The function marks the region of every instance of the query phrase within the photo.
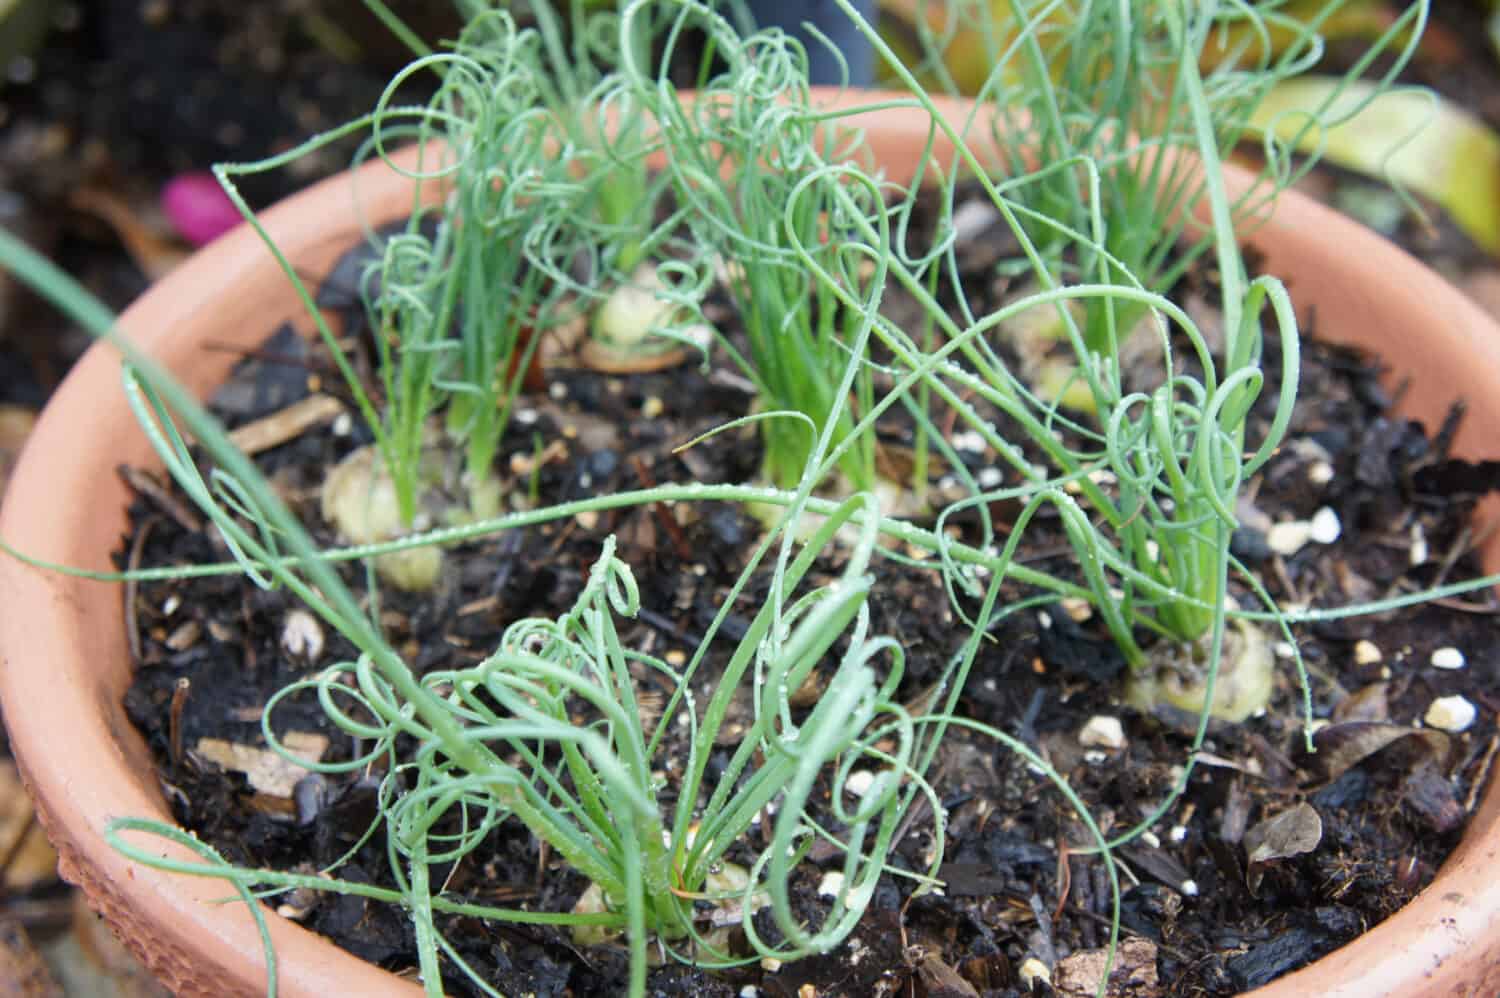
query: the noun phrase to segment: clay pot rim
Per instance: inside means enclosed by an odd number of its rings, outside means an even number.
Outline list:
[[[9,558],[0,559],[0,696],[17,759],[69,879],[78,883],[167,985],[187,993],[254,994],[265,988],[261,942],[242,906],[207,904],[230,893],[221,882],[159,872],[131,863],[102,840],[103,825],[112,818],[166,814],[139,774],[144,757],[138,735],[124,729],[118,693],[122,676],[93,665],[128,661],[116,588],[32,569]],[[1416,377],[1441,392],[1416,408],[1430,423],[1458,390],[1481,403],[1500,398],[1500,327],[1424,266],[1358,225],[1295,192],[1287,192],[1254,240],[1267,254],[1270,270],[1285,272],[1294,296],[1340,309],[1324,326],[1368,322],[1424,330],[1420,343],[1389,343]],[[1490,912],[1500,913],[1500,878],[1481,874],[1500,849],[1500,788],[1490,787],[1466,837],[1430,887],[1397,914],[1330,956],[1255,993],[1261,996],[1459,993],[1482,982],[1493,992],[1500,965],[1500,920],[1492,930]],[[119,518],[96,516],[98,498],[123,494],[101,470],[138,457],[140,448],[121,421],[118,359],[110,348],[96,345],[74,369],[46,408],[15,470],[0,520],[0,534],[35,557],[106,569]],[[212,326],[221,313],[267,334],[296,312],[273,261],[254,233],[243,225],[201,251],[127,310],[120,323],[139,345],[174,359],[200,392],[230,364],[193,353],[178,328]],[[419,987],[361,961],[297,925],[269,915],[285,995],[342,993],[418,995]],[[351,180],[345,173],[308,189],[263,214],[263,223],[293,259],[330,261],[348,241],[327,229],[351,218]],[[914,108],[889,108],[860,116],[883,163],[928,139],[927,116]],[[1476,403],[1457,445],[1460,452],[1483,453],[1487,436],[1500,436],[1499,400],[1492,414]],[[359,195],[368,205],[406,182],[375,162],[359,171]],[[822,93],[819,102],[842,106],[900,99],[900,95]],[[950,121],[965,121],[968,102],[939,101]],[[1500,567],[1499,536],[1485,550],[1488,566]],[[1246,175],[1227,167],[1232,192],[1246,189]],[[1315,284],[1304,264],[1314,258],[1324,263]]]

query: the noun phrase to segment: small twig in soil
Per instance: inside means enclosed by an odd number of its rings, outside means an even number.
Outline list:
[[[655,630],[670,636],[679,643],[688,647],[698,647],[701,643],[701,637],[683,631],[669,618],[662,614],[644,607],[640,607],[637,614],[637,619]]]
[[[1466,814],[1472,814],[1477,804],[1478,798],[1487,785],[1488,779],[1497,751],[1500,751],[1500,733],[1491,736],[1480,763],[1479,769],[1472,781],[1465,802],[1465,810]]]
[[[1186,963],[1190,960],[1188,954],[1184,951],[1152,938],[1121,923],[1119,927],[1122,934],[1144,938],[1150,940],[1159,951],[1167,954],[1180,962]],[[1102,926],[1112,926],[1112,919],[1072,904],[1067,904],[1067,911],[1086,920],[1092,921]]]
[[[1271,567],[1278,581],[1285,591],[1286,601],[1297,603],[1306,602],[1289,575],[1284,559],[1278,554],[1273,554],[1270,560]]]
[[[1478,603],[1466,601],[1451,597],[1449,598],[1433,598],[1427,601],[1432,605],[1455,611],[1478,615],[1491,615],[1500,614],[1500,606],[1493,603]]]
[[[1435,577],[1430,583],[1431,587],[1436,588],[1442,586],[1446,581],[1448,575],[1456,563],[1471,547],[1472,536],[1470,528],[1465,526],[1458,534],[1453,543],[1445,553]]]
[[[1068,905],[1072,879],[1071,866],[1069,862],[1070,854],[1066,841],[1061,841],[1058,846],[1057,869],[1058,892],[1059,898],[1055,909],[1052,914],[1052,921],[1054,925],[1060,922],[1064,912]]]
[[[258,670],[258,655],[256,641],[248,639],[241,642],[241,646],[244,668],[252,674]],[[241,590],[240,602],[241,618],[245,636],[251,635],[254,616],[250,603],[248,590]]]
[[[693,557],[693,550],[681,528],[664,504],[660,502],[653,502],[651,506],[653,514],[664,531],[671,540],[677,557],[684,561],[691,561]],[[648,490],[656,487],[656,482],[648,467],[639,455],[632,455],[632,463],[643,488]]]
[[[169,745],[171,758],[174,768],[180,766],[183,754],[181,724],[181,716],[191,689],[190,680],[185,676],[179,678],[175,683],[169,709]]]
[[[564,522],[546,553],[545,560],[551,560],[560,552],[578,525],[576,519],[570,519]]]
[[[956,407],[950,407],[944,418],[940,431],[945,440],[951,440],[959,411]],[[974,393],[972,389],[965,389],[960,393],[959,398],[960,403],[968,403],[972,398]]]
[[[176,498],[150,473],[121,463],[116,470],[123,481],[137,493],[153,502],[186,533],[198,533],[202,528],[201,522],[192,511]]]
[[[137,605],[138,583],[132,575],[139,569],[145,545],[150,533],[161,517],[156,515],[148,516],[141,524],[132,542],[125,570],[131,575],[126,578],[123,591],[125,612],[127,620],[127,637],[132,663],[138,666],[142,659],[142,650]]]
[[[1430,460],[1423,464],[1431,464],[1448,457],[1454,438],[1467,410],[1467,403],[1460,399],[1453,402],[1437,432],[1433,437],[1429,448]]]
[[[343,403],[330,395],[319,394],[309,396],[268,415],[240,427],[229,434],[229,440],[247,456],[252,456],[290,441],[313,427],[333,420],[345,411]]]
[[[550,856],[550,846],[547,840],[539,839],[538,854],[536,873],[536,882],[534,890],[535,894],[540,895],[545,881],[545,872]]]
[[[895,832],[888,847],[888,852],[893,852],[915,824],[919,821],[926,821],[932,814],[931,804],[926,795],[918,795]],[[936,786],[945,780],[950,766],[950,759],[946,757],[939,764],[937,771],[929,782]],[[946,834],[940,823],[936,827],[936,834]]]

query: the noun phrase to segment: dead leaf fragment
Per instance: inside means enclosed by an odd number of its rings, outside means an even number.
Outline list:
[[[1132,936],[1122,940],[1115,955],[1104,992],[1105,998],[1156,998],[1163,994],[1157,971],[1157,945],[1148,939]],[[1102,948],[1077,952],[1060,961],[1054,971],[1054,987],[1060,998],[1090,998],[1097,994],[1108,963],[1108,950]]]
[[[1246,832],[1244,840],[1247,856],[1246,880],[1251,894],[1256,893],[1269,863],[1277,860],[1310,852],[1320,844],[1322,833],[1322,820],[1315,808],[1304,802],[1257,823]]]
[[[245,774],[251,787],[261,793],[290,800],[297,782],[309,773],[307,769],[282,757],[269,749],[249,746],[213,738],[201,738],[195,747],[194,754],[228,769]],[[302,758],[317,762],[328,748],[328,738],[317,733],[289,732],[282,739],[285,748]]]
[[[1449,736],[1437,730],[1414,728],[1397,724],[1368,721],[1350,721],[1332,724],[1317,731],[1313,737],[1315,752],[1311,760],[1320,779],[1330,782],[1372,755],[1402,740],[1409,740],[1419,753],[1441,761],[1448,758],[1451,747]]]
[[[1258,823],[1247,830],[1244,841],[1250,864],[1258,864],[1305,853],[1315,849],[1321,840],[1322,830],[1321,818],[1313,806],[1303,802]]]
[[[65,994],[53,976],[44,958],[32,942],[23,925],[18,920],[7,918],[0,921],[0,993],[9,998],[62,998]]]
[[[34,809],[12,760],[0,760],[0,855],[8,857],[4,872],[3,887],[8,890],[21,891],[55,880],[57,876],[57,856],[34,818]]]
[[[978,998],[978,992],[973,985],[954,969],[935,955],[928,955],[916,968],[915,974],[919,988],[929,998]]]
[[[1366,686],[1354,692],[1333,707],[1332,718],[1335,723],[1354,722],[1388,722],[1390,717],[1388,698],[1388,683],[1378,682]]]
[[[3,494],[10,471],[19,455],[23,445],[35,423],[36,415],[32,410],[17,405],[0,405],[0,494]]]

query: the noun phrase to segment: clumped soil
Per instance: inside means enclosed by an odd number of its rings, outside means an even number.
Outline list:
[[[1120,849],[1122,951],[1114,985],[1122,995],[1236,994],[1310,962],[1384,919],[1425,886],[1461,834],[1499,746],[1495,610],[1487,593],[1392,613],[1300,626],[1294,633],[1309,671],[1318,753],[1304,751],[1299,683],[1284,645],[1271,709],[1242,725],[1213,724],[1185,794],[1149,834]],[[1105,864],[1084,853],[1084,827],[1048,781],[995,742],[960,731],[952,733],[931,776],[946,813],[942,893],[912,896],[910,881],[886,875],[854,935],[833,953],[781,966],[755,964],[718,974],[676,965],[652,971],[652,994],[735,995],[751,984],[767,995],[1006,995],[1094,990],[1084,963],[1108,941],[1111,903]],[[1447,459],[1448,426],[1424,428],[1398,418],[1368,361],[1312,339],[1304,343],[1302,388],[1292,439],[1250,484],[1234,549],[1283,605],[1343,606],[1474,574],[1472,501],[1495,484],[1495,468]],[[261,708],[284,685],[356,652],[331,631],[316,658],[286,650],[293,598],[231,576],[133,585],[127,608],[140,667],[126,706],[157,756],[162,787],[178,819],[236,864],[314,871],[351,849],[374,817],[374,780],[354,777],[306,777],[290,799],[259,792],[197,751],[204,737],[261,747]],[[641,584],[642,614],[621,626],[624,643],[662,655],[690,651],[722,603],[761,527],[735,507],[680,503],[529,526],[452,549],[438,590],[419,597],[383,591],[380,620],[390,640],[417,672],[479,662],[511,621],[566,612],[609,533]],[[1118,702],[1123,662],[1096,618],[1054,607],[1012,614],[981,653],[958,710],[1026,742],[1066,777],[1107,832],[1124,832],[1165,798],[1187,759],[1196,718],[1165,709],[1144,715]],[[501,452],[522,488],[533,481],[543,504],[668,481],[745,482],[760,465],[754,435],[727,433],[678,454],[674,446],[747,411],[752,399],[738,380],[688,367],[624,377],[556,366],[545,391],[523,397]],[[443,917],[439,927],[469,962],[504,994],[617,995],[623,985],[624,954],[608,947],[579,948],[564,931]],[[916,704],[964,638],[934,570],[878,561],[870,625],[899,639],[908,654],[901,699]],[[455,898],[565,912],[587,885],[511,822],[461,864],[432,874]],[[361,957],[409,975],[417,963],[411,930],[400,910],[356,898],[300,892],[272,903]],[[118,562],[138,567],[225,560],[225,552],[173,490],[132,473],[142,487]],[[260,418],[331,382],[308,346],[285,332],[242,366],[217,403],[231,427]],[[309,432],[260,456],[262,467],[311,524],[324,471],[365,439],[356,424],[335,431]],[[1309,851],[1250,863],[1248,847],[1278,814],[1305,820],[1315,810],[1322,831]],[[1342,526],[1338,540],[1279,555],[1267,541],[1272,521],[1309,518],[1326,506]],[[1042,514],[1020,549],[1023,563],[1075,576],[1059,523]],[[762,572],[742,596],[696,682],[708,687],[770,586]],[[277,710],[277,731],[323,734],[330,760],[358,751],[304,699]],[[932,816],[919,807],[901,830],[889,860],[894,867],[923,870],[934,847]],[[1451,736],[1420,724],[1434,698],[1461,695],[1479,709],[1474,726]],[[793,884],[799,912],[816,924],[827,910],[817,886],[833,856],[814,853]],[[389,883],[384,840],[377,832],[336,873],[346,879]],[[1079,734],[1097,716],[1121,721],[1122,745],[1083,744]],[[959,450],[974,473],[999,465],[995,453]],[[909,442],[909,428],[893,421],[881,433],[892,452]],[[1269,422],[1274,383],[1254,416],[1253,441]],[[1438,649],[1459,649],[1462,669],[1433,666]],[[815,574],[833,578],[844,555],[830,549]],[[1050,984],[1021,971],[1031,957],[1052,968]],[[525,467],[540,442],[548,456],[534,477]],[[968,288],[977,309],[1002,288]],[[687,755],[674,726],[663,756]],[[362,592],[364,572],[346,564],[345,581]],[[733,744],[717,748],[709,773],[725,766]],[[1017,510],[999,503],[991,510],[1002,527]],[[450,967],[449,993],[472,991]],[[670,691],[642,684],[642,704]],[[777,930],[763,912],[756,927],[773,940]],[[1183,294],[1204,294],[1206,284],[1194,277]],[[1007,601],[1030,594],[1008,584]],[[1267,372],[1280,369],[1271,343]]]

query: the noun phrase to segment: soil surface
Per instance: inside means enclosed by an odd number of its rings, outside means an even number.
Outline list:
[[[1426,884],[1459,837],[1500,744],[1493,722],[1500,698],[1494,609],[1487,595],[1295,629],[1309,673],[1318,753],[1304,751],[1300,688],[1284,643],[1271,709],[1240,726],[1214,722],[1185,794],[1152,831],[1119,850],[1122,947],[1111,986],[1117,994],[1232,994],[1263,984],[1332,950],[1390,914]],[[1084,827],[1048,782],[994,741],[953,732],[931,776],[946,812],[942,893],[913,896],[908,880],[884,876],[868,913],[845,945],[822,957],[713,974],[677,965],[653,970],[652,993],[805,995],[1093,993],[1112,912],[1105,864],[1085,853]],[[213,761],[204,738],[258,749],[262,708],[279,688],[355,651],[319,626],[312,644],[292,598],[230,577],[135,585],[128,607],[141,667],[126,704],[160,761],[162,787],[178,818],[235,863],[311,872],[338,859],[363,836],[373,817],[373,779],[313,776],[273,794]],[[1474,498],[1495,485],[1495,469],[1446,459],[1447,427],[1422,428],[1393,416],[1374,369],[1358,356],[1308,340],[1292,439],[1248,486],[1233,549],[1284,606],[1339,607],[1473,574],[1467,516]],[[723,601],[761,527],[732,506],[684,504],[593,515],[522,529],[452,549],[437,592],[418,597],[382,591],[380,620],[389,639],[418,672],[479,662],[512,620],[565,613],[609,533],[641,584],[643,613],[620,634],[626,645],[666,656],[691,650]],[[1143,714],[1119,702],[1123,660],[1087,608],[1053,606],[1009,616],[979,658],[959,711],[1023,740],[1063,774],[1109,833],[1129,829],[1165,798],[1187,759],[1197,718],[1166,707]],[[686,366],[653,375],[616,376],[560,366],[549,369],[547,391],[522,398],[500,460],[544,504],[667,481],[748,481],[760,464],[754,434],[725,434],[676,455],[672,447],[749,410],[750,396],[736,379]],[[614,995],[623,987],[623,952],[577,946],[564,931],[445,918],[438,925],[474,968],[503,993]],[[871,628],[899,638],[908,655],[900,699],[916,705],[964,638],[934,570],[878,560]],[[455,898],[566,912],[587,885],[511,822],[456,868],[433,872]],[[416,963],[412,932],[400,910],[355,898],[299,892],[280,901],[282,910],[375,963],[410,974]],[[259,420],[332,383],[315,351],[282,333],[219,394],[218,409],[231,427]],[[225,558],[174,489],[146,482],[118,559],[122,566],[179,565]],[[342,420],[261,454],[262,467],[311,524],[324,471],[365,440],[354,422]],[[358,751],[308,699],[278,708],[276,730],[328,738],[327,761]],[[1028,529],[1022,562],[1074,578],[1060,523],[1044,515]],[[918,809],[891,849],[892,866],[920,871],[934,848],[931,816]],[[384,841],[377,832],[336,873],[347,879],[390,883]],[[815,923],[827,908],[818,885],[832,856],[813,855],[794,883],[799,910]],[[1436,699],[1459,696],[1478,710],[1474,725],[1451,735],[1424,722]],[[1336,518],[1337,538],[1285,551],[1286,523]],[[770,584],[762,572],[729,618],[728,639],[744,629]],[[709,690],[732,645],[722,639],[697,680]],[[975,475],[1000,464],[993,452],[958,449]],[[1269,423],[1273,383],[1252,420],[1252,441]],[[883,446],[897,451],[910,431],[897,423],[883,427]],[[843,555],[834,550],[817,565],[825,579],[840,571]],[[661,758],[686,757],[680,733],[667,737]],[[643,682],[642,705],[671,691]],[[344,579],[360,592],[364,573],[349,565]],[[1032,593],[1010,584],[1002,598],[1016,602]],[[1207,287],[1191,279],[1182,295],[1203,297]],[[451,993],[469,992],[460,974],[449,974]],[[726,765],[732,746],[722,747],[709,767]],[[1001,529],[1016,509],[994,506]],[[976,308],[993,288],[973,287]],[[777,938],[765,912],[756,927]]]

